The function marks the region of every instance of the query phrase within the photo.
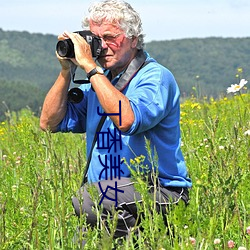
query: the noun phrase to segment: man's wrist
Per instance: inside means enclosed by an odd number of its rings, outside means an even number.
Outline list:
[[[62,69],[60,73],[62,77],[66,78],[70,78],[70,69]]]
[[[97,74],[102,75],[104,75],[104,72],[102,68],[98,66],[95,67],[87,73],[87,78],[90,80],[91,77]]]

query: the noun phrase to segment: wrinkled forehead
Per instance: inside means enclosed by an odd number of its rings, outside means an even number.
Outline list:
[[[91,23],[97,25],[109,24],[115,26],[120,27],[121,25],[121,20],[119,19],[113,18],[109,18],[105,16],[104,17],[100,16],[101,17],[93,17],[89,19],[89,23]]]
[[[89,24],[90,30],[95,33],[102,34],[106,31],[115,32],[113,33],[123,32],[123,30],[121,28],[119,23],[115,22],[110,22],[109,20],[103,19],[100,23],[99,21],[97,22],[91,19],[90,18]]]

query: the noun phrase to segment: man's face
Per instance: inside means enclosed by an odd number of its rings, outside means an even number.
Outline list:
[[[104,68],[119,72],[125,68],[133,58],[135,54],[137,39],[130,39],[125,36],[124,31],[119,28],[118,26],[104,21],[101,25],[90,21],[90,29],[92,33],[101,38],[103,51],[101,55],[98,59],[98,61]]]

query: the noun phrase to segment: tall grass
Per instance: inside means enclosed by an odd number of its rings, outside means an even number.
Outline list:
[[[194,98],[185,101],[181,106],[181,123],[183,144],[182,148],[193,183],[193,187],[190,192],[191,202],[186,208],[181,204],[172,208],[167,216],[168,226],[164,225],[162,215],[157,214],[154,209],[154,204],[147,195],[147,187],[142,180],[137,188],[143,195],[144,202],[139,206],[139,210],[144,214],[141,223],[142,228],[135,228],[126,240],[114,241],[103,228],[101,221],[99,229],[90,229],[85,233],[87,240],[86,249],[111,249],[115,246],[120,249],[228,249],[228,241],[233,241],[235,250],[242,246],[250,250],[250,236],[246,230],[250,224],[250,115],[249,108],[250,94],[216,100],[206,100],[198,101]],[[79,188],[85,163],[85,142],[84,135],[78,134],[53,134],[40,132],[37,119],[28,108],[17,114],[13,113],[6,113],[6,120],[0,124],[0,249],[81,249],[75,236],[81,237],[76,228],[85,225],[84,215],[79,222],[75,216],[71,203],[71,198]],[[108,220],[111,233],[115,230],[116,219]],[[138,158],[132,163],[138,165],[143,164],[143,160]],[[134,176],[140,181],[141,176]]]

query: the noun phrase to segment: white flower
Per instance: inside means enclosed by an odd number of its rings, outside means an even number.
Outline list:
[[[222,241],[218,238],[217,238],[215,239],[214,240],[214,244],[220,244],[221,242]]]
[[[240,250],[247,250],[246,247],[241,246],[237,249]]]
[[[245,137],[246,136],[250,136],[250,130],[248,130],[244,132]]]
[[[240,83],[238,84],[231,84],[231,86],[227,88],[227,93],[234,93],[239,91],[245,86],[248,81],[244,80],[246,79],[241,79]]]

